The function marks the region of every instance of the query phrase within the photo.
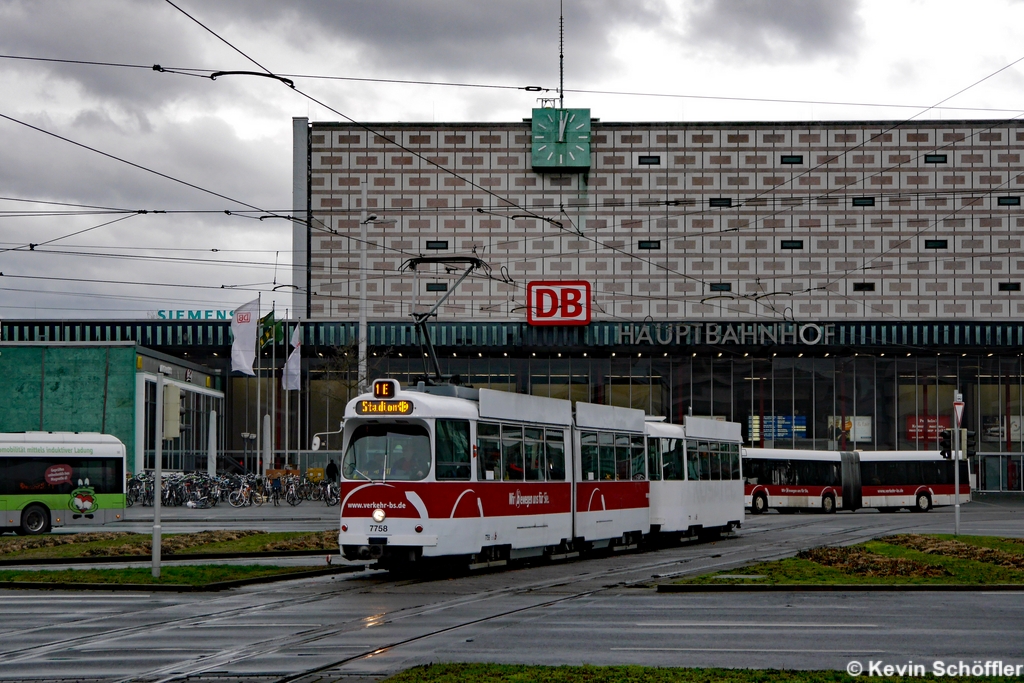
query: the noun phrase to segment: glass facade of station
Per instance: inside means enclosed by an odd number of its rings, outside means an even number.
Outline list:
[[[728,331],[691,327],[689,340],[675,323],[671,340],[666,328],[623,333],[624,324],[592,323],[589,327],[536,329],[517,323],[471,325],[442,323],[432,327],[442,372],[473,386],[637,408],[677,423],[688,413],[739,422],[747,446],[826,449],[936,450],[939,431],[951,427],[953,394],[958,389],[964,394],[967,447],[979,490],[1022,491],[1024,444],[1024,323],[851,324],[801,325],[764,343],[739,336],[740,344],[728,343]],[[226,377],[223,411],[197,394],[189,434],[193,452],[201,452],[209,409],[218,410],[218,440],[240,469],[256,469],[257,415],[274,414],[275,453],[293,462],[324,463],[341,445],[336,436],[323,437],[328,449],[313,456],[307,449],[313,434],[336,431],[356,387],[355,324],[345,321],[304,322],[302,391],[282,392],[279,382],[284,355],[264,351],[257,410],[257,379],[238,375]],[[75,341],[85,336],[174,340],[153,346],[229,375],[226,323],[114,323],[3,324],[4,340]],[[392,377],[407,385],[425,373],[411,326],[404,322],[370,324],[370,377]],[[179,458],[171,448],[165,466],[204,469],[202,458]]]

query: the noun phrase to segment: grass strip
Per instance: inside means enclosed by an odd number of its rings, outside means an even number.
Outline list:
[[[143,557],[151,554],[151,535],[126,532],[89,532],[74,534],[54,534],[26,537],[0,537],[0,560],[65,559],[99,557]],[[184,534],[164,534],[162,541],[162,553],[169,556],[179,554],[272,552],[302,550],[337,550],[337,532],[271,532],[243,530],[239,531],[208,531]]]
[[[212,565],[170,565],[162,567],[160,579],[154,579],[149,568],[37,570],[0,570],[0,582],[14,582],[48,584],[68,584],[83,583],[100,584],[172,585],[202,586],[215,583],[272,576],[278,576],[321,569],[323,566],[303,566],[289,567],[258,565]]]
[[[386,683],[817,683],[853,683],[860,680],[838,670],[781,670],[674,668],[631,666],[538,666],[483,664],[432,664],[412,668],[386,679]],[[895,676],[870,678],[873,683],[918,683],[930,681],[941,681],[949,683],[967,683],[982,680],[997,683],[1020,681],[1019,677],[934,677],[929,669],[924,677]]]
[[[988,585],[1003,584],[1024,585],[1024,568],[1018,568],[1016,557],[1001,546],[1014,544],[1008,539],[973,537],[969,542],[962,537],[950,543],[951,538],[918,536],[908,541],[903,537],[874,540],[855,546],[839,548],[816,548],[782,560],[758,563],[735,569],[680,580],[676,583],[687,584],[838,585],[864,584],[869,585]],[[756,581],[740,578],[740,574],[764,576]],[[943,550],[951,554],[943,554],[937,550]]]

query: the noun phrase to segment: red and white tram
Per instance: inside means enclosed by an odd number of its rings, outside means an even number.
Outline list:
[[[647,424],[648,447],[650,466],[650,519],[652,531],[670,534],[698,535],[706,529],[712,531],[739,527],[744,515],[740,454],[741,432],[739,423],[687,416],[684,425],[667,423],[657,418],[649,418]]]
[[[375,561],[384,568],[434,557],[460,558],[477,567],[523,557],[557,556],[597,548],[627,548],[652,531],[652,510],[659,510],[653,530],[731,529],[742,521],[742,496],[738,462],[728,456],[739,449],[739,425],[694,427],[702,440],[691,440],[696,451],[704,443],[707,478],[694,480],[663,478],[660,473],[674,464],[668,443],[675,439],[686,445],[686,427],[648,422],[643,411],[579,402],[573,411],[571,401],[444,384],[401,388],[396,380],[376,380],[372,393],[358,397],[347,405],[344,425],[339,544],[347,561]]]
[[[841,452],[743,448],[744,501],[754,515],[772,508],[785,512],[801,509],[816,509],[828,513],[840,509],[856,510],[863,507],[891,511],[906,508],[924,512],[935,506],[953,505],[955,496],[954,461],[943,458],[939,451],[845,451]],[[967,461],[960,460],[960,487],[961,503],[970,501],[970,488]]]

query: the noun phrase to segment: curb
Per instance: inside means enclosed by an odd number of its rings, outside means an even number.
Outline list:
[[[319,550],[304,550],[290,551],[238,553],[163,553],[162,558],[168,560],[205,560],[242,559],[267,559],[297,557],[310,557],[331,555],[337,557],[340,553],[335,549],[323,549]],[[148,553],[141,555],[111,556],[105,557],[98,556],[67,558],[14,559],[0,560],[0,567],[50,565],[81,564],[102,564],[128,562],[143,562],[152,556]]]
[[[324,569],[218,582],[196,586],[180,584],[125,584],[103,583],[51,583],[18,581],[0,582],[0,589],[77,591],[152,592],[174,592],[181,593],[204,592],[214,592],[251,585],[318,577],[364,570],[364,566],[338,566]]]
[[[956,592],[1010,591],[1024,592],[1024,584],[993,584],[989,585],[961,584],[765,584],[761,585],[751,584],[658,584],[657,593],[725,593],[748,592],[768,593],[785,592],[939,592],[943,591]]]

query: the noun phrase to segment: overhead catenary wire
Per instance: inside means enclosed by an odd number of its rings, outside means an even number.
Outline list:
[[[904,103],[864,102],[840,100],[819,100],[800,98],[776,98],[722,95],[575,88],[564,88],[565,93],[622,97],[633,97],[778,104],[903,109],[921,109],[930,105]],[[347,76],[285,72],[275,74],[290,79],[300,79],[393,85],[410,85],[475,89],[520,90],[528,92],[557,92],[559,88],[540,86],[392,78]],[[3,54],[0,58],[19,61],[119,68],[209,78],[211,74],[225,71],[225,69],[203,67],[165,66],[149,64],[100,61]],[[987,112],[1000,113],[1018,111],[1017,107],[955,106],[946,105],[932,108],[954,111]]]
[[[259,67],[258,63],[258,61],[257,63],[254,59],[253,61],[255,64],[256,62]],[[317,102],[322,104],[324,103],[322,102]],[[539,217],[543,219],[543,217],[537,216]],[[697,280],[699,281],[697,282],[703,282],[701,281]],[[246,55],[247,57],[248,59],[248,55]],[[174,4],[172,3],[171,3],[172,5]],[[240,53],[242,53],[241,50]],[[215,33],[214,35],[216,35]],[[226,42],[225,40],[224,42]],[[176,6],[176,5],[175,4],[175,6]],[[204,26],[204,28],[205,28],[205,27]],[[211,33],[212,33],[212,32],[211,31]],[[218,37],[219,39],[219,36]],[[221,38],[221,40],[222,40],[222,39]],[[232,47],[233,47],[233,46],[232,45]],[[244,54],[244,53],[243,52],[243,54]],[[262,67],[261,66],[261,68],[262,68]],[[333,231],[333,230],[332,229],[332,231]]]

